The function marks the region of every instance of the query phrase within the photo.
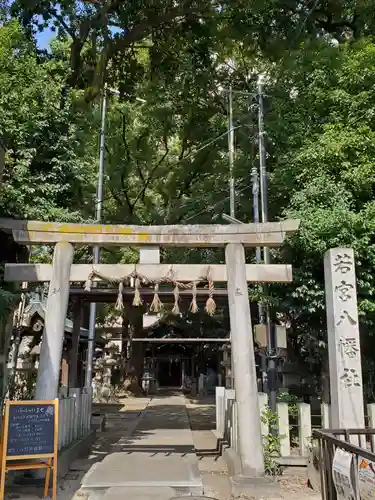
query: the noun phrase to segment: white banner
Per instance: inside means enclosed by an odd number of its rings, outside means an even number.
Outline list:
[[[352,454],[345,451],[337,447],[334,457],[332,468],[333,479],[335,486],[337,494],[337,500],[356,500],[355,490],[352,483],[351,475],[353,458]]]
[[[358,456],[358,475],[359,491],[361,500],[375,500],[375,463],[360,456]]]

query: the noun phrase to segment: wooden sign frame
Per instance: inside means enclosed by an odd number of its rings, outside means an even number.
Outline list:
[[[56,500],[57,494],[57,470],[58,448],[58,431],[59,409],[59,399],[53,400],[41,400],[19,401],[7,401],[5,405],[5,415],[3,420],[1,446],[1,457],[0,466],[1,470],[0,481],[0,500],[4,500],[6,472],[13,470],[18,470],[47,469],[46,474],[44,490],[44,497],[48,496],[49,486],[52,472],[52,500]],[[54,433],[53,454],[30,455],[8,456],[7,455],[10,406],[21,406],[35,405],[49,405],[54,406]],[[14,461],[17,463],[8,463]]]

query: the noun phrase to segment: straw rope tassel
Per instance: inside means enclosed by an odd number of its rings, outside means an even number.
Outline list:
[[[123,291],[124,287],[123,282],[120,282],[119,285],[118,290],[118,294],[115,306],[115,310],[119,311],[123,311],[124,310],[123,295]]]
[[[95,273],[91,272],[88,277],[85,283],[84,290],[90,292],[93,280],[94,274]]]
[[[150,312],[158,313],[162,310],[163,306],[158,294],[159,290],[159,284],[157,283],[154,288],[154,295],[153,300],[150,307]]]
[[[193,282],[192,287],[192,300],[190,306],[190,311],[194,314],[198,312],[199,310],[199,308],[197,302],[197,286],[196,282]]]
[[[216,311],[216,304],[213,297],[214,295],[214,283],[211,277],[211,273],[209,269],[208,273],[207,278],[209,290],[209,296],[206,303],[205,310],[210,316],[214,315]]]
[[[141,306],[143,303],[140,293],[140,285],[141,285],[139,276],[138,278],[137,276],[135,279],[135,287],[134,298],[132,304],[134,306]]]
[[[176,315],[180,314],[179,303],[178,305],[179,299],[179,288],[177,283],[176,282],[175,287],[173,292],[175,301],[174,302],[174,306],[172,310],[172,313]]]

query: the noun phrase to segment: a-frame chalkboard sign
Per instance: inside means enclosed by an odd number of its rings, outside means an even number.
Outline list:
[[[23,470],[47,468],[44,492],[44,497],[48,496],[49,485],[52,472],[52,500],[56,500],[57,488],[57,465],[58,443],[58,399],[49,401],[7,401],[5,407],[5,413],[3,424],[1,446],[1,469],[0,500],[4,499],[6,472],[13,470]]]

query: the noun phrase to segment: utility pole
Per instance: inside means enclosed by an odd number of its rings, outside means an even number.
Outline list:
[[[228,145],[229,167],[229,185],[230,207],[230,216],[235,218],[235,201],[234,178],[234,140],[233,117],[233,92],[231,84],[228,91]],[[231,370],[230,385],[232,389],[234,386],[234,368],[233,351],[231,346]]]
[[[232,87],[230,85],[228,93],[228,142],[229,164],[229,180],[230,202],[230,216],[235,218],[235,201],[234,178],[234,171],[233,173],[234,165],[234,139],[233,116],[233,96]]]
[[[252,173],[252,187],[253,209],[253,220],[255,224],[259,223],[259,181],[258,176],[257,169],[255,165],[253,165],[251,175]],[[264,324],[264,312],[263,305],[258,301],[258,306],[259,322]],[[261,248],[256,246],[256,263],[259,264],[261,263]]]
[[[100,224],[102,220],[103,204],[103,195],[105,164],[105,130],[107,110],[107,99],[108,93],[118,95],[121,93],[116,89],[112,88],[108,88],[105,82],[103,90],[101,116],[100,139],[99,169],[98,178],[96,204],[96,222]],[[90,308],[89,329],[86,365],[85,386],[90,388],[92,385],[92,372],[93,358],[95,339],[96,307],[96,303],[90,302]],[[93,250],[93,265],[98,264],[100,260],[100,246],[95,246]],[[141,103],[145,103],[146,101],[139,97],[134,98]]]
[[[105,130],[107,107],[107,87],[105,83],[103,91],[101,115],[100,142],[99,166],[96,205],[96,222],[100,224],[102,219],[103,199],[104,171],[105,153]],[[88,343],[86,364],[85,385],[87,388],[91,388],[92,384],[92,372],[93,358],[95,339],[96,307],[96,303],[90,302],[90,309],[89,326]],[[93,265],[98,264],[100,260],[100,246],[95,246],[93,250]]]
[[[264,138],[264,114],[263,91],[263,79],[261,74],[258,79],[258,130],[259,152],[260,181],[261,203],[261,219],[263,223],[268,222],[268,187],[266,165],[266,160]],[[267,304],[263,316],[267,331],[267,339],[268,375],[269,405],[272,411],[276,413],[277,407],[277,375],[276,354],[274,334],[272,327],[269,308]],[[264,246],[263,251],[264,264],[270,264],[269,248]],[[264,293],[267,295],[267,287],[263,286]]]

